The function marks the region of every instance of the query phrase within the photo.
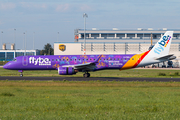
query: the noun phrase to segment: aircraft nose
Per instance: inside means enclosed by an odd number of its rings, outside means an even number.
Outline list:
[[[2,67],[5,69],[11,69],[11,65],[12,67],[11,62],[9,62],[7,63]]]
[[[2,67],[5,69],[9,68],[8,67],[8,65],[6,64]]]

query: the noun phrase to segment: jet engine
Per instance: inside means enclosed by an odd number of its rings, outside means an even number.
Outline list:
[[[59,67],[58,70],[58,74],[61,75],[71,75],[76,74],[76,73],[73,67]]]

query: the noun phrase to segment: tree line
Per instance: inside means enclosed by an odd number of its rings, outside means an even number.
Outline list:
[[[44,49],[40,51],[40,55],[54,55],[54,50],[50,44],[48,42],[44,47]]]

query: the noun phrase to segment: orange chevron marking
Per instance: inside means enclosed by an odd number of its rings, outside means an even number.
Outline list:
[[[131,57],[130,60],[129,59],[126,63],[120,70],[123,70],[131,68],[135,68],[143,59],[149,52],[149,51],[146,52],[141,54],[137,54]]]

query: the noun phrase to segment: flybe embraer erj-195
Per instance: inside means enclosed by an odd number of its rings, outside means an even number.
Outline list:
[[[21,56],[14,58],[14,60],[9,62],[3,66],[4,69],[17,70],[20,72],[20,76],[23,76],[23,71],[26,70],[57,70],[59,75],[72,75],[77,73],[78,72],[84,72],[83,76],[86,77],[90,77],[90,71],[95,71],[109,69],[117,69],[122,70],[139,67],[143,67],[144,66],[162,62],[170,60],[177,58],[171,54],[169,56],[169,51],[173,35],[173,31],[167,31],[154,46],[152,49],[145,52],[141,54],[121,54],[91,55],[48,55],[42,56],[44,55],[30,56]]]

